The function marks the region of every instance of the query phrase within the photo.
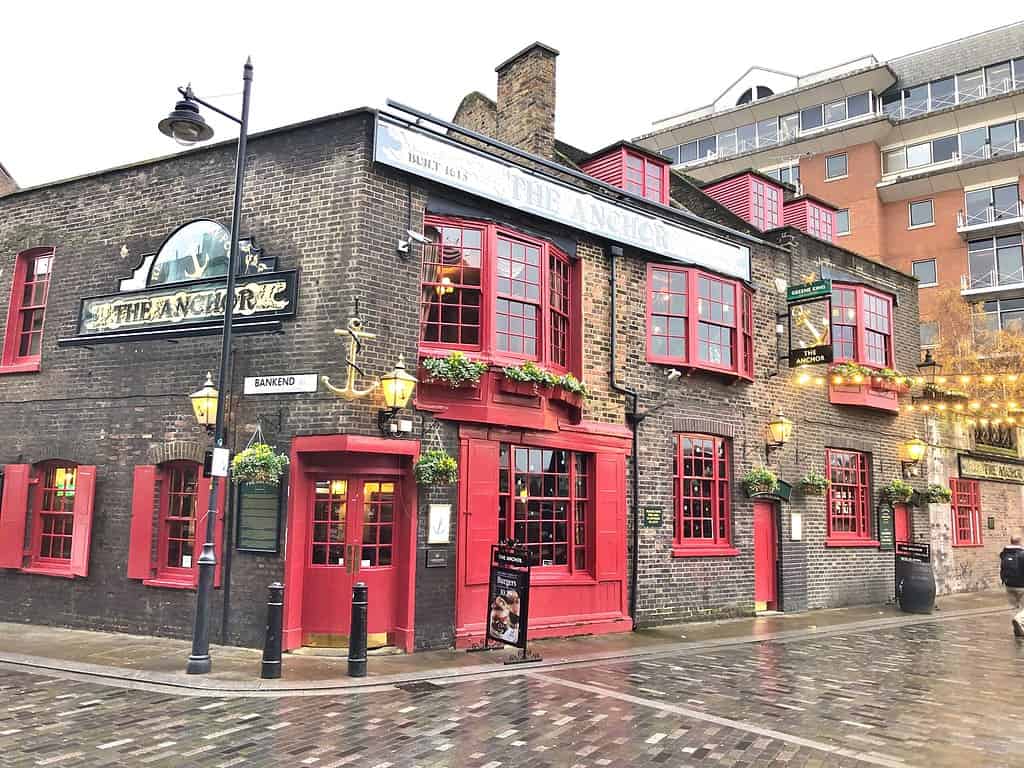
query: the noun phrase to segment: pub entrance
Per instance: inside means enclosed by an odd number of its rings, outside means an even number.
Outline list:
[[[778,572],[777,568],[778,552],[778,530],[776,522],[776,504],[769,501],[754,501],[754,599],[756,612],[778,610]]]
[[[356,436],[297,436],[292,442],[285,565],[285,593],[283,647],[288,651],[302,646],[345,647],[348,643],[353,585],[361,581],[368,586],[368,644],[372,647],[391,645],[411,653],[414,639],[414,594],[417,496],[412,467],[419,453],[418,441]]]
[[[304,645],[327,647],[347,647],[350,626],[352,586],[360,581],[367,584],[371,596],[368,617],[368,644],[371,648],[387,645],[394,626],[394,606],[396,595],[395,509],[401,504],[398,484],[392,479],[351,476],[327,476],[314,479],[308,515],[309,535],[306,551],[306,569],[303,592]]]

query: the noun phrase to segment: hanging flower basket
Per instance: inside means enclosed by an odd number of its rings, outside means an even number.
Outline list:
[[[443,449],[430,449],[423,453],[415,466],[415,474],[417,483],[421,485],[451,485],[456,483],[458,478],[458,462]]]
[[[823,496],[828,486],[828,480],[821,474],[812,470],[803,476],[800,481],[800,487],[803,495],[817,497]]]
[[[235,455],[232,461],[231,468],[232,480],[237,484],[245,483],[277,485],[285,471],[289,462],[288,456],[284,453],[278,454],[268,445],[264,443],[254,443]]]
[[[883,494],[886,499],[893,503],[906,503],[910,502],[914,495],[914,488],[908,483],[895,477],[883,490]]]
[[[939,484],[929,484],[924,494],[925,501],[929,503],[949,503],[952,498],[952,492],[950,488]]]
[[[764,467],[760,467],[751,470],[743,477],[742,482],[743,487],[749,497],[768,495],[772,494],[777,488],[779,484],[778,477],[770,470]]]

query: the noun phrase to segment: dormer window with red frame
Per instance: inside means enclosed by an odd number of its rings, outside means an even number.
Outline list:
[[[583,171],[595,178],[662,205],[669,205],[670,183],[670,172],[668,162],[638,151],[623,141],[595,153],[583,161],[580,166]]]
[[[0,374],[38,371],[40,367],[42,338],[54,248],[33,248],[18,254],[15,261],[5,334],[0,362]]]
[[[752,319],[753,297],[751,290],[738,281],[725,279],[691,268],[653,264],[648,266],[647,287],[647,358],[649,362],[660,363],[734,374],[749,380],[753,380],[753,328]]]
[[[656,202],[667,204],[667,197],[665,185],[665,178],[666,166],[651,159],[626,151],[624,155],[625,163],[625,189],[629,192],[639,195]]]
[[[572,357],[579,344],[572,343],[579,328],[579,301],[574,279],[575,267],[566,254],[552,244],[497,225],[475,221],[427,217],[426,234],[435,244],[423,247],[421,305],[421,350],[432,354],[456,349],[478,354],[484,361],[511,364],[533,361],[545,367],[562,372],[576,371],[580,363]]]

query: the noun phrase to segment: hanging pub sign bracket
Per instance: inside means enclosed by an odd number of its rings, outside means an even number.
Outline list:
[[[831,336],[831,280],[820,279],[789,288],[786,292],[789,343],[788,362],[790,368],[831,363],[833,359],[833,350]]]

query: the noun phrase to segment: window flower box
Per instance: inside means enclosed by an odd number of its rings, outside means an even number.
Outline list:
[[[539,385],[535,382],[529,381],[514,381],[505,377],[499,377],[497,380],[499,390],[503,392],[524,396],[535,397],[542,394],[550,395],[551,388]]]
[[[577,393],[571,392],[561,387],[555,387],[552,392],[552,399],[563,402],[572,407],[577,408],[582,407],[584,395]]]
[[[898,392],[887,389],[879,389],[866,380],[858,384],[852,383],[836,384],[830,381],[829,388],[829,400],[831,404],[859,406],[895,413],[899,412]]]

